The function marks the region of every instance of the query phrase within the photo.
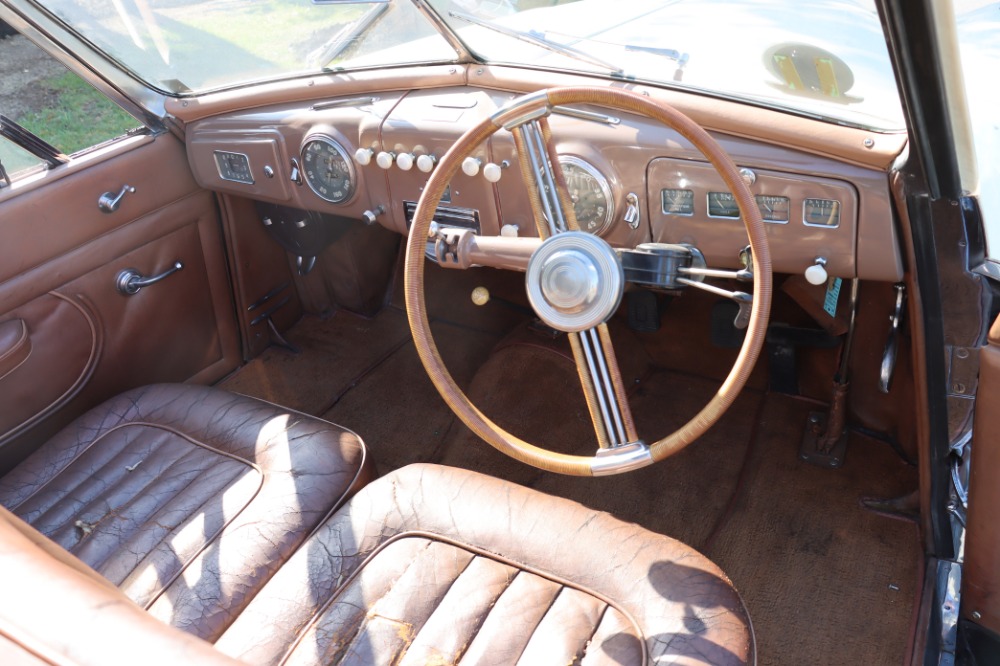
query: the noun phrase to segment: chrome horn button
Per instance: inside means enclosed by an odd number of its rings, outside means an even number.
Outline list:
[[[542,295],[548,303],[561,312],[568,313],[577,313],[584,309],[595,300],[598,290],[599,279],[597,270],[588,256],[576,250],[566,249],[553,253],[543,264],[540,277],[540,286]]]
[[[572,332],[586,330],[606,321],[619,306],[624,288],[624,273],[619,258],[611,246],[598,237],[581,232],[565,232],[547,239],[532,256],[527,267],[526,282],[528,297],[533,309],[544,322],[557,330]]]

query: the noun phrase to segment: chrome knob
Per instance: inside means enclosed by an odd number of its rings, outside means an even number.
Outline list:
[[[371,210],[366,210],[361,214],[366,225],[370,225],[374,224],[379,216],[385,212],[384,206],[380,205]]]
[[[111,192],[106,192],[99,197],[98,204],[98,208],[104,213],[109,214],[115,212],[119,207],[122,200],[127,193],[133,193],[136,191],[135,187],[128,185],[124,185],[120,192],[116,195]]]

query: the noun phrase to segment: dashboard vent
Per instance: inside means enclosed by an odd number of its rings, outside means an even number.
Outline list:
[[[442,226],[456,228],[469,229],[478,234],[481,233],[479,210],[447,206],[438,206],[433,220]],[[409,201],[404,201],[404,208],[407,229],[411,226],[417,206],[417,202]]]

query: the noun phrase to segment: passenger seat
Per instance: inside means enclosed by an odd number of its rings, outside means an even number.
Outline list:
[[[0,504],[91,567],[156,618],[212,642],[217,639],[265,583],[319,524],[372,477],[361,438],[347,429],[255,399],[195,385],[153,385],[122,394],[81,416],[0,480]]]

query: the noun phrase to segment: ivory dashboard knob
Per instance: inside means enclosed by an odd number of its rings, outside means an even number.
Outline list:
[[[474,304],[478,306],[482,306],[489,302],[490,298],[490,294],[487,288],[481,286],[474,288],[471,294],[471,299]]]
[[[462,163],[462,171],[468,176],[472,177],[477,175],[480,170],[481,160],[474,157],[466,157]]]
[[[394,162],[395,156],[392,152],[381,151],[376,157],[376,164],[383,169],[390,169]]]
[[[396,156],[396,164],[402,171],[408,171],[414,166],[414,156],[410,153],[402,153]]]
[[[437,161],[434,155],[423,154],[416,158],[416,166],[421,172],[428,173],[432,171]]]
[[[366,148],[359,148],[355,153],[355,159],[358,164],[362,166],[367,166],[371,161],[372,156],[375,152],[373,150]]]
[[[515,224],[504,224],[500,230],[500,235],[503,237],[518,237],[519,233],[519,226]]]
[[[486,180],[492,183],[498,182],[501,178],[502,174],[502,170],[500,166],[491,162],[485,165],[483,169],[483,175]]]
[[[814,264],[805,269],[804,274],[806,279],[810,284],[817,285],[824,285],[828,280],[828,273],[825,268],[827,261],[822,257],[817,257]]]

